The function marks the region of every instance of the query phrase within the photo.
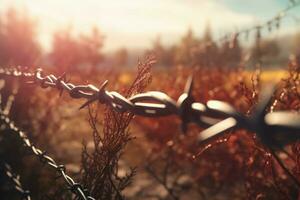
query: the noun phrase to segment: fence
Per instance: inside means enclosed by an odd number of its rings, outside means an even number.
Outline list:
[[[85,85],[76,85],[67,81],[65,74],[58,77],[52,74],[44,76],[43,72],[40,68],[33,73],[11,68],[7,69],[2,68],[0,71],[0,77],[14,77],[22,80],[21,84],[35,84],[43,88],[51,87],[57,89],[62,94],[64,90],[74,99],[83,98],[87,100],[80,108],[81,109],[94,102],[108,105],[116,111],[121,113],[128,112],[145,117],[158,117],[176,115],[182,120],[182,131],[186,132],[188,123],[194,123],[199,126],[206,129],[199,134],[197,142],[201,145],[221,136],[224,133],[232,129],[242,128],[256,133],[261,141],[270,151],[283,169],[300,188],[300,183],[285,166],[276,154],[276,150],[284,151],[283,147],[290,143],[300,139],[300,115],[296,113],[286,111],[266,112],[267,108],[272,104],[272,97],[275,90],[274,86],[266,87],[260,100],[251,116],[247,116],[235,110],[232,106],[225,102],[215,100],[211,100],[204,104],[199,102],[195,102],[192,95],[193,83],[192,77],[188,78],[184,92],[180,96],[177,101],[173,99],[166,94],[158,91],[152,91],[135,95],[127,99],[116,91],[109,91],[105,89],[109,81],[104,81],[99,88],[91,84]],[[31,150],[32,154],[38,157],[40,161],[55,169],[65,181],[70,190],[80,199],[92,199],[80,184],[76,183],[65,173],[65,169],[63,165],[58,165],[53,159],[37,148],[29,141],[24,132],[20,131],[8,117],[1,111],[1,121],[21,138],[25,146]]]
[[[205,104],[195,101],[192,95],[193,85],[193,77],[188,78],[185,89],[177,100],[173,99],[165,93],[157,91],[153,91],[139,94],[126,98],[117,92],[105,90],[109,81],[104,81],[99,88],[91,84],[85,85],[76,85],[67,81],[65,73],[61,76],[49,75],[43,75],[43,71],[40,68],[33,73],[17,68],[0,68],[0,78],[4,77],[14,77],[20,79],[22,84],[34,84],[44,88],[53,88],[58,90],[61,95],[64,91],[69,94],[71,98],[77,99],[82,98],[88,100],[79,108],[81,109],[95,102],[108,105],[116,111],[121,113],[128,112],[145,117],[151,117],[153,118],[165,116],[176,115],[180,118],[182,123],[181,127],[183,132],[187,132],[188,124],[193,123],[201,127],[206,129],[199,134],[197,142],[201,145],[205,144],[221,136],[226,132],[232,129],[245,129],[256,133],[260,140],[270,151],[282,168],[300,189],[300,183],[287,168],[277,155],[275,151],[279,150],[286,153],[283,148],[290,143],[300,139],[300,114],[285,111],[267,112],[267,108],[271,105],[273,94],[276,88],[272,86],[265,88],[259,102],[250,117],[238,112],[230,105],[224,101],[210,100]],[[81,184],[75,182],[66,172],[65,166],[59,164],[45,152],[33,145],[24,132],[17,128],[14,123],[7,115],[9,114],[7,110],[2,110],[0,113],[0,122],[13,133],[14,133],[21,139],[23,144],[40,162],[56,171],[59,177],[63,179],[69,191],[78,199],[86,200],[93,199]],[[299,1],[290,0],[291,4],[275,15],[274,17],[259,25],[237,31],[232,34],[228,34],[216,41],[219,42],[227,42],[231,36],[232,41],[243,35],[247,38],[251,32],[255,31],[256,35],[256,41],[260,39],[262,29],[266,28],[269,32],[280,28],[281,20],[285,17],[289,16],[297,21],[294,15],[287,15],[288,11],[300,5]],[[20,193],[22,199],[30,200],[30,191],[23,189],[19,176],[13,173],[11,166],[5,163],[0,163],[5,171],[8,178],[14,186],[15,190]],[[200,47],[205,48],[210,43],[206,44]]]
[[[254,32],[256,41],[257,40],[261,40],[262,30],[267,30],[269,34],[270,33],[275,30],[279,30],[280,29],[282,20],[286,18],[289,18],[293,20],[298,24],[300,20],[298,17],[288,12],[290,11],[299,6],[300,6],[300,1],[298,0],[292,0],[289,5],[284,8],[274,15],[274,16],[258,25],[253,26],[239,30],[236,31],[231,33],[227,33],[223,36],[214,41],[217,43],[224,43],[228,42],[232,43],[236,40],[241,37],[244,37],[247,41],[249,38],[250,34]],[[211,42],[209,42],[201,44],[200,49],[204,49],[207,46],[211,45]]]

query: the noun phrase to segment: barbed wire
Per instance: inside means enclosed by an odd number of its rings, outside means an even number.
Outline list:
[[[176,101],[163,92],[157,91],[151,91],[135,95],[127,99],[119,93],[115,91],[107,91],[106,88],[108,81],[104,81],[99,88],[91,84],[83,85],[76,85],[66,81],[66,74],[58,77],[52,74],[43,77],[42,69],[37,69],[35,73],[23,72],[22,70],[11,68],[0,68],[0,75],[16,77],[24,79],[25,83],[36,84],[43,88],[55,88],[61,92],[67,91],[71,97],[76,99],[83,98],[87,100],[80,108],[81,109],[92,103],[97,101],[111,107],[117,112],[123,113],[127,112],[146,117],[158,117],[174,115],[179,116],[182,122],[182,131],[186,132],[189,123],[194,123],[203,128],[208,128],[200,134],[198,139],[200,143],[210,139],[232,128],[243,128],[250,131],[255,132],[259,135],[263,143],[267,145],[283,146],[300,138],[300,115],[294,112],[282,111],[275,111],[268,113],[266,112],[272,101],[272,98],[275,91],[275,87],[268,87],[262,92],[261,99],[256,108],[251,116],[247,116],[237,111],[229,104],[225,102],[216,100],[210,100],[205,104],[199,102],[195,102],[192,95],[193,85],[193,78],[189,76],[184,91]]]
[[[2,166],[5,172],[5,174],[9,179],[11,183],[12,183],[15,190],[19,193],[20,193],[21,197],[22,200],[31,200],[30,193],[30,191],[28,190],[23,189],[23,187],[20,181],[20,176],[13,172],[11,166],[9,164],[2,162],[1,163],[1,168]]]
[[[280,28],[282,19],[293,16],[292,19],[295,19],[295,16],[293,15],[288,14],[289,11],[299,6],[300,6],[300,1],[298,0],[292,0],[287,6],[275,14],[274,16],[267,20],[262,23],[260,23],[257,25],[251,26],[247,28],[242,29],[238,31],[235,31],[231,33],[228,33],[216,40],[216,42],[220,42],[220,43],[228,41],[230,39],[234,40],[244,35],[245,39],[248,39],[251,32],[255,31],[256,33],[256,37],[259,38],[261,37],[261,32],[263,29],[267,29],[270,33],[274,30],[278,30]]]
[[[184,91],[176,101],[163,92],[157,91],[153,91],[137,94],[127,99],[116,91],[107,91],[106,88],[108,81],[104,81],[99,88],[91,84],[83,85],[76,85],[71,83],[66,80],[66,73],[58,77],[52,74],[44,76],[42,69],[38,69],[33,73],[15,68],[0,68],[0,77],[6,76],[19,78],[23,80],[22,84],[36,84],[43,88],[56,88],[62,94],[65,90],[71,97],[76,99],[83,98],[87,100],[80,108],[81,109],[96,101],[111,107],[117,112],[123,113],[127,112],[146,117],[158,117],[174,115],[179,116],[182,122],[181,127],[183,132],[186,132],[188,124],[194,123],[200,127],[206,129],[200,133],[197,139],[200,145],[205,144],[221,136],[226,132],[230,130],[242,128],[251,132],[255,132],[262,144],[269,148],[274,157],[283,169],[292,179],[300,189],[300,183],[285,166],[274,152],[278,150],[284,151],[285,146],[300,139],[300,114],[289,111],[275,111],[267,112],[268,108],[272,105],[273,96],[276,91],[274,86],[266,87],[261,93],[260,100],[253,112],[250,116],[237,111],[229,104],[225,102],[216,100],[210,100],[205,104],[195,101],[192,95],[193,85],[193,78],[190,76],[187,81]],[[60,172],[69,186],[74,190],[77,195],[81,195],[85,198],[82,187],[69,178],[64,172],[64,168],[56,164],[50,157],[46,156],[43,152],[32,145],[22,132],[16,130],[27,146],[32,149],[33,153]],[[14,130],[16,128],[10,120],[4,115],[0,113],[1,119]]]
[[[39,161],[54,169],[59,175],[59,177],[62,177],[69,190],[76,196],[76,199],[87,200],[94,200],[94,198],[90,196],[89,195],[88,193],[81,184],[75,182],[70,176],[66,174],[66,169],[64,165],[57,164],[55,160],[46,154],[46,152],[38,148],[27,138],[26,134],[17,127],[15,125],[13,121],[1,111],[0,114],[0,119],[1,123],[4,123],[11,131],[15,132],[22,141],[24,146],[29,149],[31,154],[37,156],[39,159]]]

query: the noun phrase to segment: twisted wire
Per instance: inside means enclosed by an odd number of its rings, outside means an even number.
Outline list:
[[[294,9],[299,6],[300,6],[300,1],[298,0],[293,0],[284,8],[275,14],[274,16],[258,25],[251,26],[232,33],[228,33],[216,40],[216,42],[220,42],[220,43],[228,41],[228,39],[232,39],[232,40],[236,39],[241,36],[244,35],[247,40],[248,38],[250,33],[254,31],[256,32],[256,36],[260,37],[261,35],[261,30],[266,29],[270,32],[272,32],[272,30],[278,30],[280,27],[281,20],[287,17],[289,17],[294,20],[297,21],[297,16],[294,15],[289,13],[288,12]],[[204,45],[204,46],[210,43],[208,41],[208,43]]]
[[[66,169],[64,165],[61,165],[57,163],[54,159],[47,155],[45,151],[43,151],[35,146],[33,144],[27,137],[25,133],[15,126],[14,122],[10,119],[2,112],[0,112],[0,119],[1,123],[5,124],[8,128],[16,134],[18,135],[18,136],[22,141],[24,146],[29,149],[30,153],[38,158],[40,162],[54,169],[64,181],[70,191],[75,195],[77,199],[86,200],[94,200],[94,198],[90,196],[89,195],[88,193],[81,184],[75,182],[70,176],[66,174]]]
[[[2,163],[5,173],[5,174],[9,179],[11,183],[12,183],[15,190],[19,193],[20,193],[21,197],[22,200],[31,200],[30,193],[30,191],[28,190],[23,189],[23,187],[20,181],[20,176],[13,172],[11,167],[10,165],[6,163]]]
[[[193,85],[193,81],[192,76],[188,78],[184,91],[176,101],[163,92],[157,91],[153,91],[137,94],[127,99],[116,91],[106,91],[106,87],[109,81],[105,80],[99,88],[91,84],[85,85],[76,85],[66,81],[66,74],[58,77],[52,74],[44,76],[41,69],[37,69],[35,73],[31,73],[15,68],[0,68],[0,76],[16,77],[24,80],[21,84],[30,83],[36,84],[43,88],[56,88],[62,94],[63,91],[68,92],[71,98],[83,98],[87,100],[80,108],[82,108],[96,101],[103,104],[110,106],[117,112],[130,112],[134,114],[146,117],[159,117],[163,116],[176,115],[180,117],[182,122],[182,131],[186,132],[189,123],[196,123],[200,128],[207,128],[198,135],[198,144],[206,144],[216,138],[233,129],[242,128],[251,132],[255,132],[260,140],[271,152],[287,174],[295,183],[300,189],[300,183],[276,156],[275,150],[282,150],[284,146],[300,139],[300,115],[294,112],[288,111],[275,111],[267,112],[273,101],[273,96],[276,91],[274,86],[265,88],[262,92],[259,103],[256,106],[253,113],[249,116],[237,111],[229,104],[225,102],[216,100],[210,100],[205,104],[195,101],[192,95]],[[25,145],[31,149],[33,153],[46,163],[54,168],[59,172],[71,189],[72,192],[84,199],[93,199],[90,197],[86,197],[80,185],[75,183],[70,177],[66,175],[64,167],[56,164],[54,160],[32,145],[23,132],[18,130],[10,120],[6,116],[1,113],[1,120],[5,122],[11,129],[16,131],[23,140]]]
[[[216,100],[210,100],[205,104],[199,102],[195,102],[192,95],[193,85],[193,81],[192,76],[188,78],[184,91],[176,101],[163,92],[157,91],[151,91],[135,95],[127,99],[116,91],[109,91],[105,89],[108,83],[106,79],[99,88],[91,84],[83,85],[76,85],[66,81],[66,74],[58,77],[52,74],[44,76],[42,69],[37,69],[34,74],[15,68],[0,68],[0,76],[16,77],[24,80],[21,84],[32,83],[36,84],[43,88],[55,88],[61,92],[65,91],[69,93],[70,97],[75,99],[82,98],[88,100],[79,108],[82,108],[96,101],[110,106],[117,112],[127,112],[146,117],[156,117],[176,115],[182,120],[182,131],[186,133],[188,124],[193,123],[197,124],[200,128],[208,128],[199,134],[198,141],[200,143],[208,141],[233,128],[242,128],[256,133],[265,145],[274,147],[283,146],[292,142],[300,138],[300,115],[290,111],[275,111],[268,113],[267,110],[272,104],[275,87],[267,87],[262,93],[260,100],[251,116],[248,116],[235,110],[231,105],[225,102]]]

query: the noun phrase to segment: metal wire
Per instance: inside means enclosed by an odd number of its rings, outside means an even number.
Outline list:
[[[199,144],[207,143],[231,129],[242,128],[256,133],[261,142],[270,149],[270,151],[276,157],[275,150],[279,150],[286,145],[300,139],[300,115],[289,111],[279,111],[268,113],[267,109],[272,103],[272,99],[275,89],[274,87],[269,87],[263,90],[260,100],[251,116],[248,116],[238,112],[229,104],[223,101],[211,100],[204,104],[195,101],[192,95],[193,83],[192,77],[188,78],[183,94],[179,97],[177,101],[173,99],[166,94],[158,91],[152,91],[135,95],[127,99],[117,92],[104,90],[109,81],[104,81],[102,85],[98,88],[92,84],[84,85],[76,85],[66,81],[66,74],[57,77],[52,74],[44,76],[41,69],[37,69],[35,73],[31,73],[15,68],[0,68],[0,76],[16,77],[24,80],[21,84],[28,83],[36,84],[43,88],[49,87],[58,89],[61,93],[64,91],[68,92],[71,98],[83,98],[87,100],[80,108],[82,108],[96,101],[110,106],[117,112],[130,112],[134,114],[146,117],[159,117],[163,116],[176,115],[181,118],[183,132],[187,131],[187,127],[189,123],[194,123],[203,128],[207,128],[199,134],[198,139]],[[72,192],[83,199],[94,199],[86,195],[81,185],[74,182],[70,177],[66,175],[64,166],[56,164],[54,160],[39,149],[33,146],[22,131],[16,128],[9,118],[2,113],[0,113],[2,121],[18,134],[23,140],[24,145],[31,149],[32,153],[40,158],[42,162],[48,164],[59,172]],[[286,169],[288,173],[286,174],[300,187],[298,180]],[[284,166],[282,162],[279,160],[277,161]]]
[[[287,6],[278,12],[271,18],[263,22],[258,25],[252,26],[232,33],[228,33],[216,40],[216,42],[220,42],[221,43],[231,40],[237,39],[239,37],[243,36],[247,39],[248,39],[251,32],[255,32],[255,33],[260,35],[262,30],[266,29],[270,32],[272,32],[272,30],[277,30],[280,28],[281,22],[285,17],[290,17],[295,15],[289,14],[287,13],[300,5],[300,1],[298,0],[292,0]],[[203,44],[203,48],[204,47],[210,44],[210,42],[208,42]],[[292,17],[295,21],[297,21],[297,17]]]
[[[276,148],[279,146],[284,146],[296,140],[300,139],[300,115],[296,113],[285,111],[278,111],[269,113],[265,112],[271,103],[273,94],[275,90],[273,87],[266,88],[262,93],[261,99],[256,108],[251,116],[247,116],[237,111],[229,104],[223,101],[211,100],[204,104],[199,102],[195,102],[192,95],[193,83],[192,77],[188,78],[184,91],[176,101],[163,92],[156,91],[152,91],[135,95],[127,99],[116,91],[108,91],[105,89],[108,83],[107,79],[99,88],[91,84],[85,85],[76,85],[66,81],[66,74],[58,77],[52,74],[44,76],[41,69],[37,69],[35,73],[30,73],[14,68],[0,68],[0,76],[17,77],[25,81],[21,83],[33,83],[38,85],[43,88],[49,87],[58,89],[61,93],[64,91],[68,92],[71,98],[83,98],[87,100],[80,108],[82,108],[96,101],[110,106],[117,112],[130,112],[136,115],[147,117],[159,117],[163,116],[176,115],[180,117],[182,122],[182,130],[185,132],[189,123],[194,123],[203,128],[208,128],[199,134],[198,141],[200,143],[206,142],[213,138],[218,137],[228,130],[235,128],[243,128],[252,132],[256,132],[262,143],[269,147]]]
[[[57,164],[55,160],[49,156],[47,155],[45,151],[43,151],[35,146],[33,144],[27,137],[25,133],[15,126],[14,122],[9,119],[3,112],[0,112],[0,119],[1,123],[5,124],[8,128],[18,135],[22,141],[24,146],[28,148],[31,154],[36,156],[42,163],[54,169],[64,181],[70,191],[75,195],[77,199],[86,200],[94,200],[94,198],[90,196],[89,195],[88,193],[81,184],[75,182],[70,176],[66,174],[66,169],[64,165]]]
[[[23,189],[23,187],[20,181],[20,179],[19,175],[15,174],[12,170],[11,166],[6,163],[3,163],[1,162],[5,171],[6,176],[7,176],[13,185],[14,189],[19,193],[20,193],[21,197],[22,200],[31,200],[30,193],[30,191],[28,190]]]

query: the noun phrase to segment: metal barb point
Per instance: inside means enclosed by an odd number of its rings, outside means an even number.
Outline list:
[[[194,103],[194,99],[192,95],[193,85],[193,77],[194,76],[190,75],[187,80],[184,90],[184,92],[178,99],[177,103],[179,107],[179,114],[181,118],[181,129],[183,133],[186,133],[187,131],[187,127],[189,122],[193,121],[195,117],[194,117],[193,113],[191,116],[192,107],[192,103]]]
[[[193,75],[190,75],[187,80],[184,91],[184,93],[188,94],[188,96],[191,96],[192,95],[193,85]]]
[[[266,111],[267,108],[271,105],[272,99],[273,96],[276,90],[276,86],[272,84],[268,85],[263,88],[261,93],[259,97],[259,102],[256,108],[256,113],[263,115],[265,115]]]
[[[92,97],[81,106],[80,106],[79,110],[83,109],[84,108],[92,103],[93,103],[93,102],[98,100],[100,103],[104,103],[105,99],[103,97],[104,92],[105,94],[105,89],[108,83],[108,80],[105,80],[101,85],[98,92],[93,95],[93,97]]]

